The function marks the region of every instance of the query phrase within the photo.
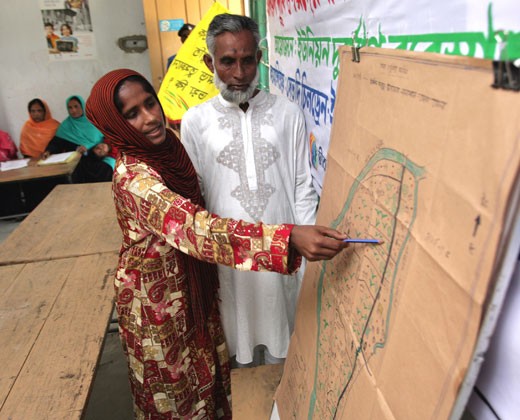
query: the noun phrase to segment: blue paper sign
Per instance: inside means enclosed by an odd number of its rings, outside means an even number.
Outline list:
[[[178,31],[184,24],[184,20],[182,19],[170,19],[168,20],[160,20],[159,23],[159,27],[161,32]]]

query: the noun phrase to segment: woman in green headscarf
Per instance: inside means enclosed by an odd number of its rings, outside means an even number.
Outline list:
[[[112,173],[114,166],[114,158],[109,156],[99,158],[93,151],[94,147],[103,142],[104,136],[85,116],[85,103],[82,97],[78,95],[73,95],[66,99],[66,104],[69,115],[60,125],[55,136],[48,145],[44,154],[44,159],[51,154],[66,152],[75,150],[83,155],[72,176],[73,181],[77,183],[110,181],[112,178]]]

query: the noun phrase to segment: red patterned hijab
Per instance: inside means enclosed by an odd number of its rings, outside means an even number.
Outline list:
[[[195,170],[191,161],[178,137],[170,130],[166,129],[166,140],[159,145],[155,145],[148,141],[145,136],[128,123],[119,111],[115,103],[115,96],[123,81],[131,76],[137,77],[145,90],[153,93],[159,103],[158,98],[149,82],[141,75],[133,70],[125,69],[120,69],[109,72],[98,80],[93,87],[86,104],[86,116],[104,135],[106,139],[122,153],[132,156],[144,162],[158,172],[169,189],[199,205],[204,206]],[[216,266],[198,260],[183,253],[186,262],[188,281],[190,292],[192,312],[197,330],[201,331],[214,303],[218,282]]]
[[[133,70],[125,69],[110,71],[96,82],[87,101],[86,108],[87,117],[104,135],[106,139],[121,152],[135,157],[144,162],[157,171],[171,190],[191,200],[197,204],[203,205],[195,170],[181,142],[171,130],[167,130],[166,140],[158,145],[151,144],[141,133],[128,123],[117,108],[114,100],[116,91],[125,79],[131,76],[138,77],[143,85],[147,86],[150,92],[154,92],[153,88],[143,76]]]

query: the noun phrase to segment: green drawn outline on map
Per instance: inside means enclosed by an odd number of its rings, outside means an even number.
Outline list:
[[[416,181],[424,175],[425,169],[408,160],[403,154],[392,149],[383,148],[374,154],[357,177],[352,186],[342,211],[339,215],[331,224],[331,228],[337,228],[344,219],[345,215],[349,209],[358,187],[375,165],[377,163],[382,160],[388,160],[400,164],[406,169],[412,173]],[[318,283],[317,304],[317,322],[318,328],[316,346],[316,360],[313,389],[311,395],[308,419],[312,419],[315,407],[316,399],[316,392],[319,364],[319,351],[321,324],[320,322],[322,293],[324,276],[326,271],[326,267],[329,262],[322,262],[322,267]],[[414,205],[413,214],[408,228],[408,232],[399,251],[392,278],[392,283],[390,299],[390,303],[388,306],[387,319],[389,319],[392,308],[392,300],[394,285],[401,257],[405,249],[416,216],[418,187],[419,182],[415,182],[414,195]],[[361,350],[363,342],[363,338],[356,350],[356,358]],[[384,348],[384,342],[376,344],[375,348]],[[389,323],[386,323],[385,342],[388,332],[388,327]],[[354,371],[350,373],[353,375]]]

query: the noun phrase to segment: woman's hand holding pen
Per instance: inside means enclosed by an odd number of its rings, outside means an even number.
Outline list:
[[[347,238],[347,235],[330,228],[324,226],[306,225],[295,225],[291,233],[290,243],[299,253],[309,261],[329,260],[335,256],[341,251],[349,245],[342,241]]]

